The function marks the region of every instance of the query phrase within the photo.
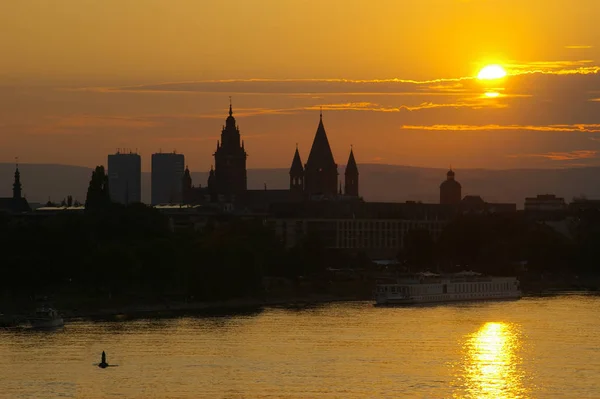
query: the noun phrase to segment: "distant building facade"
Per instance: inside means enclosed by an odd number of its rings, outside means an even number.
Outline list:
[[[329,201],[277,204],[272,206],[266,224],[274,230],[288,248],[299,244],[304,237],[314,234],[320,238],[326,248],[358,252],[364,252],[373,258],[384,257],[395,257],[403,246],[405,235],[412,230],[427,230],[434,240],[438,239],[444,227],[456,215],[456,208],[448,205],[426,204],[412,202],[402,203],[375,203],[338,200],[340,201]]]
[[[578,198],[574,198],[572,202],[568,205],[569,213],[576,214],[587,211],[600,211],[600,200],[596,199]]]
[[[185,159],[183,154],[171,153],[154,153],[151,158],[151,205],[166,204],[180,204],[183,200],[182,192],[184,171],[185,171]]]
[[[482,196],[474,195],[466,195],[460,202],[458,206],[460,213],[465,214],[484,214],[507,213],[515,213],[517,210],[517,205],[513,203],[489,203],[483,200]]]
[[[13,193],[12,197],[0,198],[0,212],[12,214],[17,214],[32,211],[26,199],[22,193],[22,186],[20,178],[20,173],[18,164],[15,169],[13,185]]]
[[[535,197],[529,197],[525,199],[524,208],[525,211],[534,212],[561,212],[567,210],[567,205],[564,198],[557,197],[552,194],[546,194],[542,195],[538,195]]]
[[[440,188],[440,204],[445,204],[456,205],[460,204],[462,197],[462,188],[460,183],[455,180],[455,173],[451,168],[447,173],[447,179],[441,183]]]
[[[128,204],[141,202],[141,158],[139,154],[131,152],[118,152],[115,154],[108,155],[108,164],[109,192],[112,201],[123,204]]]

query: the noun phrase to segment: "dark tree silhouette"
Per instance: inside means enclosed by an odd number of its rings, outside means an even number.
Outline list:
[[[400,254],[400,260],[402,261],[410,267],[419,270],[427,270],[433,266],[435,244],[431,236],[427,230],[417,229],[413,230],[409,230],[404,237],[404,248]]]
[[[108,185],[108,177],[103,166],[101,165],[96,167],[92,174],[92,175],[88,189],[85,205],[86,210],[95,210],[107,208],[110,204],[110,199]]]

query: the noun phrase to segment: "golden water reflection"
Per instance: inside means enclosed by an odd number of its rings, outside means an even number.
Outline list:
[[[466,353],[464,372],[464,382],[468,397],[477,398],[512,399],[525,397],[523,382],[523,373],[521,369],[521,360],[519,356],[520,342],[519,334],[515,327],[506,323],[490,322],[485,324],[475,333],[469,336],[464,348]]]

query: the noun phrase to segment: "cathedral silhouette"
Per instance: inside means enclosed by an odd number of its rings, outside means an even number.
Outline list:
[[[335,161],[326,133],[321,112],[318,126],[306,164],[302,163],[297,145],[289,171],[290,181],[289,190],[266,190],[247,190],[247,169],[246,165],[247,155],[230,103],[229,112],[214,154],[214,168],[211,166],[206,187],[193,187],[190,170],[186,167],[183,177],[183,204],[198,204],[208,202],[231,202],[261,208],[268,207],[269,203],[323,199],[359,199],[359,171],[351,148],[345,171],[344,190],[340,181],[338,189],[338,166]]]

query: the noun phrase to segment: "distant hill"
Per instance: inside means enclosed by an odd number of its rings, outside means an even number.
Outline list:
[[[463,187],[463,195],[471,194],[480,195],[489,202],[514,202],[521,208],[525,197],[538,194],[551,193],[564,197],[569,201],[575,196],[585,195],[589,198],[600,198],[600,167],[586,167],[566,169],[523,169],[501,170],[471,169],[457,170],[456,177]],[[365,199],[371,201],[402,202],[408,200],[417,200],[434,203],[439,201],[439,185],[445,178],[446,170],[430,168],[411,167],[394,165],[364,164],[358,166],[360,171],[360,192]],[[92,169],[83,167],[65,165],[23,164],[20,168],[24,193],[30,202],[59,201],[71,194],[76,199],[84,201]],[[263,189],[265,182],[268,189],[280,189],[289,187],[288,168],[283,169],[252,169],[248,171],[248,187],[254,189]],[[12,187],[14,164],[0,164],[0,198],[12,195]],[[150,173],[145,172],[142,177],[142,197],[145,202],[150,202]],[[191,173],[195,185],[206,183],[208,173]],[[343,166],[340,170],[340,177],[343,182]]]

